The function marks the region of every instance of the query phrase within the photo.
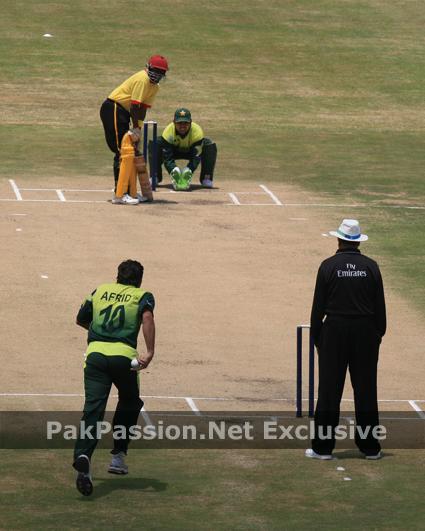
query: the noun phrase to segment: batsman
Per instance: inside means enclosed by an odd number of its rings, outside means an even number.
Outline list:
[[[103,124],[106,142],[111,151],[115,154],[113,163],[113,167],[115,184],[114,189],[116,193],[113,202],[117,204],[137,204],[140,200],[127,194],[128,190],[121,190],[117,194],[117,187],[120,174],[120,165],[123,160],[121,149],[124,136],[130,131],[130,141],[136,146],[141,137],[141,127],[146,116],[147,110],[152,106],[159,89],[159,83],[165,77],[169,67],[166,58],[160,55],[153,55],[148,61],[145,68],[130,77],[109,94],[108,98],[103,103],[100,110],[100,116]],[[139,157],[137,171],[145,169]]]
[[[156,153],[156,166],[158,170],[157,179],[158,184],[162,181],[162,163],[170,175],[174,189],[180,191],[185,191],[190,189],[193,174],[200,163],[200,183],[205,188],[213,188],[213,180],[217,154],[217,146],[209,138],[205,138],[202,128],[196,123],[192,121],[191,112],[186,108],[177,108],[174,114],[174,120],[166,126],[158,142]],[[152,169],[154,153],[153,143],[149,141],[149,165]],[[182,169],[175,162],[180,159],[186,160],[187,164]]]

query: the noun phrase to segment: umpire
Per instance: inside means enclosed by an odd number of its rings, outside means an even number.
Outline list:
[[[306,450],[306,456],[319,459],[331,459],[335,444],[335,427],[339,424],[340,403],[343,392],[347,368],[349,369],[353,391],[357,426],[355,440],[357,446],[367,459],[379,459],[381,455],[379,441],[370,433],[379,423],[377,396],[377,370],[379,346],[386,330],[386,311],[383,285],[378,263],[361,253],[359,249],[360,242],[368,240],[368,236],[361,233],[358,220],[344,219],[337,231],[331,231],[329,234],[338,238],[338,249],[335,255],[323,261],[318,270],[311,314],[311,330],[315,344],[318,350],[319,370],[319,383],[318,398],[315,414],[315,433],[311,449]],[[359,427],[364,435],[367,429],[368,436],[362,438],[359,433]]]

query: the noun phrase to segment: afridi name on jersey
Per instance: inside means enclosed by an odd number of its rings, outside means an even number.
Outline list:
[[[87,356],[92,352],[99,352],[106,355],[121,355],[131,358],[137,357],[137,339],[141,324],[144,311],[148,310],[153,312],[155,301],[153,296],[150,292],[146,292],[139,288],[132,286],[114,283],[100,285],[82,305],[77,317],[77,322],[89,325]]]
[[[145,70],[136,73],[125,81],[113,91],[111,93],[108,98],[120,104],[129,112],[131,103],[142,104],[147,107],[151,107],[154,101],[156,95],[159,89],[159,85],[151,83]]]
[[[190,151],[190,149],[193,145],[201,143],[204,137],[203,132],[200,126],[194,122],[192,122],[188,134],[183,137],[177,134],[175,127],[174,122],[172,122],[165,128],[162,134],[163,139],[168,143],[172,145],[180,151]]]

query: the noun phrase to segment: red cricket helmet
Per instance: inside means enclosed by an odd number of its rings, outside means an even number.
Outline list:
[[[162,70],[167,71],[169,67],[168,68],[168,63],[166,58],[164,56],[160,55],[153,55],[148,61],[148,67]]]

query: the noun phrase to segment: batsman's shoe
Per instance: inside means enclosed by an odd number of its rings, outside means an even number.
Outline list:
[[[75,460],[73,464],[73,468],[78,472],[76,482],[76,486],[78,491],[84,496],[90,496],[93,491],[93,486],[90,471],[90,461],[87,455],[82,454]]]
[[[211,179],[205,178],[202,182],[202,186],[205,188],[213,188],[213,181]]]
[[[140,203],[149,201],[148,200],[148,198],[144,197],[142,194],[138,193],[137,194],[137,198],[139,202]]]
[[[316,453],[313,449],[307,449],[305,452],[305,456],[309,458],[317,459],[322,460],[332,460],[333,458],[334,457],[330,454],[320,454]]]
[[[135,198],[133,198],[129,195],[125,193],[122,197],[114,196],[111,203],[116,204],[131,205],[135,205],[139,203],[139,199]]]
[[[128,474],[128,467],[125,463],[125,454],[122,452],[117,453],[119,454],[114,454],[112,457],[111,464],[109,465],[108,472],[110,473],[122,475]]]

